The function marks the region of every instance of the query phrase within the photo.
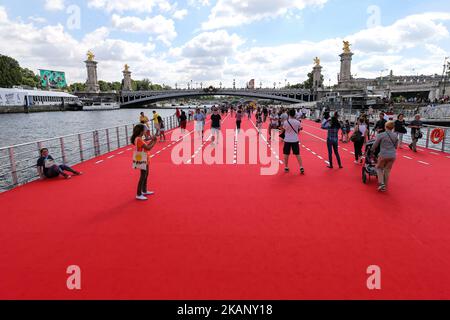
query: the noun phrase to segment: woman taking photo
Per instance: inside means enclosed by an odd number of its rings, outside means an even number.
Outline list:
[[[327,139],[327,143],[329,163],[328,168],[333,169],[333,159],[332,155],[334,151],[338,164],[339,168],[343,168],[340,157],[338,149],[338,143],[339,139],[338,135],[340,128],[341,130],[341,125],[339,121],[339,116],[337,111],[332,118],[329,118],[329,114],[325,114],[325,117],[323,123],[322,128],[328,130]]]
[[[139,124],[134,127],[133,132],[131,139],[131,143],[136,146],[135,152],[145,152],[147,157],[146,162],[145,168],[140,167],[140,177],[137,188],[137,194],[136,199],[142,201],[149,200],[146,196],[155,194],[153,192],[149,192],[147,188],[147,183],[149,168],[149,163],[150,157],[147,152],[153,148],[157,142],[156,136],[151,137],[150,143],[146,143],[143,138],[145,130],[145,126],[143,124]]]
[[[378,158],[377,167],[376,165],[377,171],[379,184],[378,191],[383,192],[387,191],[388,182],[391,170],[394,163],[396,159],[398,140],[397,135],[393,131],[395,126],[394,122],[390,121],[385,124],[385,131],[377,135],[373,148],[375,150],[380,146],[380,152]]]

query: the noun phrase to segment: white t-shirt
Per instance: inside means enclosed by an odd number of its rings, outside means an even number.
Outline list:
[[[294,143],[299,142],[299,139],[298,135],[300,131],[301,125],[299,121],[295,119],[289,118],[288,120],[284,122],[283,127],[285,130],[285,136],[284,141],[290,143]]]
[[[359,124],[359,126],[358,124],[359,130],[364,137],[367,129],[367,128],[366,124]]]

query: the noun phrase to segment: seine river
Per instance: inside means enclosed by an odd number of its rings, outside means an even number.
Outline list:
[[[0,114],[0,148],[7,146],[35,141],[87,131],[133,123],[138,123],[140,112],[144,112],[150,118],[152,111],[151,109],[120,109],[122,110],[102,111],[59,112],[28,113],[30,114],[19,113],[17,114]],[[163,118],[171,116],[175,114],[176,109],[158,109],[157,111]],[[186,110],[190,106],[181,107]]]

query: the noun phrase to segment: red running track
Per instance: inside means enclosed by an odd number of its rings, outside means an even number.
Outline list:
[[[376,191],[376,182],[364,186],[361,181],[361,167],[353,163],[352,147],[349,143],[340,145],[345,168],[330,170],[325,167],[326,147],[323,141],[325,134],[316,123],[307,121],[301,134],[302,150],[306,175],[300,177],[297,164],[292,160],[291,173],[285,174],[281,169],[275,176],[260,176],[260,165],[173,165],[171,159],[172,142],[158,144],[151,163],[150,186],[157,194],[147,202],[137,202],[134,198],[138,175],[130,168],[131,152],[128,147],[76,166],[86,174],[67,181],[62,179],[31,183],[0,195],[1,218],[0,231],[0,299],[382,299],[450,299],[450,208],[449,199],[450,181],[449,158],[447,154],[424,151],[414,154],[408,149],[400,150],[398,160],[394,165],[389,192],[383,195]],[[79,265],[82,273],[82,290],[70,292],[66,286],[66,268],[70,265]],[[366,286],[368,265],[380,265],[382,290],[369,291]],[[234,128],[234,118],[225,119],[224,128]],[[251,128],[253,123],[244,119],[243,129]],[[211,148],[207,142],[202,149]]]

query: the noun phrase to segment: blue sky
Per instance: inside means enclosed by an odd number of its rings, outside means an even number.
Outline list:
[[[47,68],[66,71],[69,82],[85,80],[84,58],[87,50],[93,50],[99,63],[99,77],[105,80],[120,80],[124,63],[130,64],[134,79],[146,77],[155,82],[182,86],[190,80],[207,84],[231,83],[234,78],[240,85],[253,78],[267,86],[286,80],[292,84],[304,80],[312,67],[315,55],[321,57],[324,75],[334,83],[339,69],[339,54],[342,49],[342,40],[349,40],[355,53],[352,72],[359,77],[375,77],[391,69],[397,74],[421,73],[426,74],[439,73],[445,56],[450,56],[449,34],[450,22],[450,9],[446,1],[392,0],[279,0],[275,1],[251,0],[237,2],[232,0],[189,0],[183,1],[161,0],[1,0],[0,5],[0,42],[8,44],[0,49],[0,53],[15,57],[24,66],[32,69]]]

